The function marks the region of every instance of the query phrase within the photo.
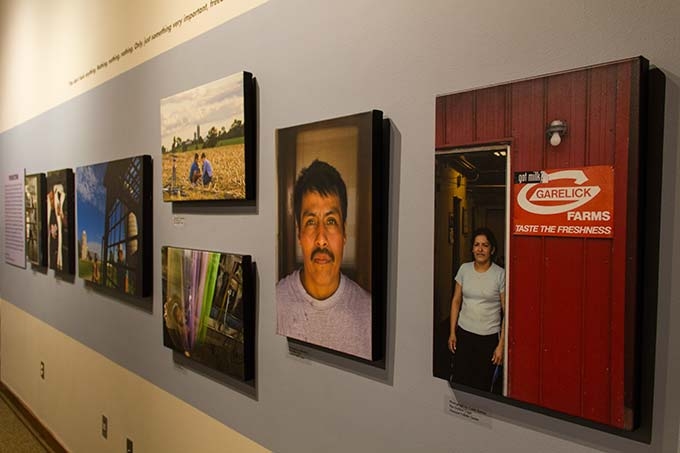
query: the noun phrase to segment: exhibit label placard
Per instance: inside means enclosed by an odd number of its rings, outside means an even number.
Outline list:
[[[20,169],[6,174],[5,178],[4,195],[5,242],[5,262],[21,268],[26,268],[24,225],[24,170]]]

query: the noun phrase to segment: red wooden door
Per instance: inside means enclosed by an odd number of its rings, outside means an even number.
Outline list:
[[[509,142],[511,151],[511,173],[517,172],[606,165],[614,167],[614,237],[608,238],[510,236],[508,267],[508,397],[623,429],[633,429],[635,357],[635,338],[637,238],[640,76],[647,63],[639,58],[437,98],[436,107],[436,149],[476,145],[482,143]],[[568,130],[560,145],[552,148],[544,131],[555,118],[567,122]]]

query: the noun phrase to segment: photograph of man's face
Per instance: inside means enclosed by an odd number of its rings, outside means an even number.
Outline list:
[[[372,190],[373,118],[370,112],[363,114],[277,130],[277,143],[279,178],[279,281],[277,285],[277,334],[321,347],[372,360],[373,302],[371,294],[372,256]]]
[[[297,235],[303,257],[303,265],[301,275],[302,284],[309,294],[318,299],[324,299],[333,294],[338,287],[340,279],[340,273],[346,239],[344,222],[345,216],[339,194],[331,192],[323,194],[319,191],[311,189],[302,193],[299,202],[299,217],[297,217]],[[332,174],[339,187],[329,189],[337,192],[342,191],[345,198],[345,207],[347,202],[344,183],[335,169],[326,163],[316,160],[306,170],[306,176],[320,168],[319,174],[322,178],[327,173]]]

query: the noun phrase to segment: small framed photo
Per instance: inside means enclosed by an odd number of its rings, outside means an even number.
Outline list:
[[[161,132],[162,180],[163,201],[169,202],[229,200],[234,201],[255,201],[255,145],[256,141],[255,80],[250,72],[240,72],[162,99],[160,103]]]
[[[219,252],[188,249],[164,246],[162,250],[162,271],[163,317],[164,321],[163,336],[165,346],[209,368],[243,381],[249,381],[254,378],[255,304],[253,281],[253,264],[250,256]]]
[[[74,213],[74,173],[70,168],[48,172],[46,178],[47,187],[46,204],[48,263],[50,269],[54,269],[57,273],[70,274],[75,274]]]
[[[281,129],[277,131],[277,153],[279,212],[279,280],[276,288],[277,334],[328,350],[369,361],[380,360],[384,354],[387,225],[388,163],[387,135],[390,125],[379,110]]]
[[[152,218],[152,158],[145,155],[80,167],[76,169],[78,252],[78,276],[93,284],[112,289],[118,292],[138,297],[151,296],[153,273],[152,246],[153,223]]]
[[[26,253],[28,261],[34,265],[43,267],[47,267],[47,234],[45,209],[46,191],[46,178],[44,173],[38,173],[25,176],[25,213]]]

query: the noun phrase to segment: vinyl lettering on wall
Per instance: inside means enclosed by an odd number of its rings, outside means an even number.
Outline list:
[[[172,31],[197,18],[198,16],[210,11],[210,9],[220,4],[224,0],[210,0],[210,1],[193,10],[183,14],[175,20],[130,43],[122,48],[118,53],[102,58],[100,62],[94,65],[87,70],[69,80],[68,83],[71,86],[104,70],[117,63],[122,59],[136,52],[140,52],[148,44],[166,35],[169,35]]]

